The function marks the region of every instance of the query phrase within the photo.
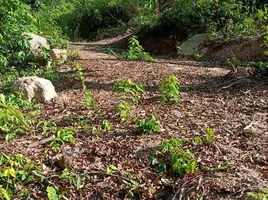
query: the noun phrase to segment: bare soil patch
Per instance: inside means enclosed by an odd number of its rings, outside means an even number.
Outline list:
[[[222,61],[226,61],[226,59],[231,58],[237,59],[241,61],[251,61],[255,60],[257,61],[261,60],[266,61],[268,60],[268,56],[264,54],[264,52],[266,48],[263,44],[264,33],[259,35],[245,36],[241,36],[233,37],[229,39],[225,40],[223,39],[213,40],[202,45],[201,44],[200,50],[200,54],[202,54],[202,59],[215,60]]]
[[[198,195],[206,199],[245,199],[248,191],[264,189],[268,187],[268,85],[260,79],[252,77],[244,77],[239,80],[224,76],[230,71],[213,63],[204,63],[187,60],[159,59],[154,63],[118,60],[113,56],[102,52],[101,48],[102,42],[94,44],[73,44],[72,48],[81,51],[81,59],[76,61],[83,67],[87,87],[92,91],[97,103],[98,113],[83,107],[83,92],[79,79],[67,78],[54,82],[59,97],[55,102],[47,105],[42,104],[42,114],[38,119],[55,121],[60,127],[75,126],[77,131],[75,144],[71,146],[66,145],[62,150],[68,147],[71,152],[67,155],[70,166],[78,172],[86,170],[90,173],[91,178],[84,181],[83,189],[77,190],[67,182],[55,177],[50,179],[54,184],[68,190],[65,196],[69,199],[197,199]],[[174,138],[188,138],[199,135],[203,135],[207,127],[213,128],[216,136],[211,144],[189,147],[198,160],[198,169],[196,174],[182,178],[172,177],[170,185],[164,182],[165,175],[157,172],[150,164],[151,155],[163,139]],[[113,84],[125,78],[129,78],[144,85],[146,90],[142,97],[142,102],[134,107],[132,112],[139,118],[149,116],[154,112],[162,123],[162,131],[158,134],[145,135],[137,134],[137,127],[131,123],[120,123],[119,115],[116,108],[120,100],[114,94]],[[62,169],[49,164],[43,153],[48,144],[44,144],[34,148],[29,148],[29,145],[44,137],[41,132],[35,132],[7,143],[1,142],[1,151],[8,153],[20,153],[35,161],[47,164],[49,174],[61,174]],[[182,86],[181,91],[181,103],[177,105],[164,105],[157,90],[158,83],[167,75],[174,73],[179,79]],[[109,120],[113,126],[110,131],[102,132],[100,136],[95,135],[90,132],[83,133],[75,120],[70,122],[70,116],[77,117],[81,116],[90,121],[91,126],[99,126],[104,118]],[[123,176],[127,178],[129,174],[135,174],[139,186],[133,190],[134,198],[128,194],[129,186],[119,183]],[[231,161],[232,165],[226,169],[209,172],[203,171],[202,167],[216,167],[223,166],[227,161]],[[73,63],[60,68],[63,73],[77,73]],[[107,166],[112,164],[118,167],[112,176],[104,172]],[[36,186],[36,190],[42,190],[41,186]],[[51,152],[51,157],[56,155]],[[108,41],[102,44],[107,45]]]

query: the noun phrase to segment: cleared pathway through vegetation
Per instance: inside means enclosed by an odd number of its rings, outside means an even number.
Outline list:
[[[248,196],[245,192],[267,188],[268,182],[268,117],[268,97],[267,84],[261,84],[261,80],[256,78],[238,77],[228,78],[224,76],[230,71],[210,63],[201,63],[192,61],[163,59],[152,63],[136,61],[118,60],[115,56],[104,53],[108,44],[99,42],[95,44],[72,44],[72,48],[80,51],[81,59],[74,61],[83,67],[86,80],[86,86],[91,90],[96,101],[96,109],[84,109],[83,104],[83,90],[79,79],[67,78],[54,82],[60,99],[65,102],[58,101],[53,104],[43,105],[42,119],[53,120],[61,127],[74,126],[78,132],[70,156],[70,166],[78,172],[85,170],[89,172],[91,178],[83,180],[83,187],[79,192],[67,182],[60,179],[55,179],[53,184],[70,189],[65,195],[71,199],[95,199],[99,197],[105,199],[152,199],[182,199],[188,197],[195,199],[202,196],[206,199],[243,199]],[[212,128],[215,134],[212,143],[200,145],[189,145],[185,147],[193,153],[198,161],[198,168],[195,174],[183,178],[167,176],[156,171],[151,165],[151,157],[163,139],[176,138],[191,138],[205,134],[208,127]],[[146,92],[141,96],[142,102],[132,107],[132,115],[141,119],[155,114],[161,123],[161,133],[149,134],[137,134],[137,127],[131,121],[121,124],[117,106],[121,100],[115,94],[113,87],[114,83],[125,78],[130,78],[136,82],[144,85]],[[160,81],[169,74],[174,74],[179,78],[181,86],[180,105],[164,105],[157,90]],[[15,140],[4,147],[8,151],[22,153],[35,160],[45,160],[43,154],[46,144],[30,151],[26,151],[29,144],[35,142],[40,133],[36,133]],[[111,124],[111,130],[92,133],[92,127],[100,128],[103,120],[108,120]],[[64,66],[65,72],[74,73],[75,63]],[[106,173],[107,167],[112,165],[116,166],[112,174]],[[54,174],[52,170],[47,173]]]

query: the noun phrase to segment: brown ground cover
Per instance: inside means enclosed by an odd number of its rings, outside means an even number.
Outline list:
[[[224,76],[230,71],[214,63],[205,63],[187,60],[165,59],[159,59],[154,63],[118,60],[113,56],[103,53],[103,44],[99,42],[94,44],[73,44],[72,48],[81,51],[81,59],[75,61],[83,67],[87,87],[92,91],[96,101],[96,105],[100,112],[96,113],[92,110],[83,108],[83,92],[80,81],[74,78],[67,78],[53,82],[58,93],[58,99],[50,104],[42,105],[42,114],[38,119],[55,121],[59,127],[74,126],[77,131],[74,145],[66,145],[62,149],[69,147],[70,153],[65,155],[69,165],[78,173],[87,170],[91,179],[84,179],[82,188],[77,190],[66,181],[53,176],[49,180],[58,187],[63,187],[69,191],[64,195],[69,199],[197,199],[198,195],[206,199],[243,199],[247,198],[246,192],[268,188],[268,97],[267,84],[258,78],[246,77],[230,78]],[[188,146],[198,160],[198,169],[193,176],[177,177],[170,178],[156,171],[150,164],[151,155],[163,139],[176,138],[188,138],[204,134],[207,127],[213,128],[215,135],[212,143],[207,145]],[[130,78],[145,86],[146,91],[142,96],[142,102],[134,106],[132,113],[139,118],[156,114],[162,125],[161,133],[149,134],[137,134],[137,127],[132,123],[121,123],[119,115],[116,108],[120,99],[114,95],[113,84],[124,78]],[[61,174],[62,170],[49,164],[44,156],[44,150],[48,144],[44,144],[30,149],[29,145],[44,137],[40,131],[35,132],[16,139],[8,143],[1,142],[1,150],[6,153],[20,153],[28,157],[33,161],[39,161],[47,166],[47,176],[55,174]],[[168,74],[174,74],[179,78],[181,85],[181,103],[177,105],[164,105],[157,90],[158,83]],[[109,120],[112,126],[111,130],[103,132],[98,136],[89,132],[83,133],[76,120],[79,116],[90,121],[92,126],[99,126],[104,119]],[[135,174],[139,186],[134,189],[129,185],[120,183],[121,179],[127,180],[131,179],[130,174]],[[69,64],[61,67],[62,73],[77,73],[74,64]],[[223,170],[219,168],[210,172],[201,170],[205,167],[217,168],[229,161],[233,164]],[[117,171],[110,175],[105,171],[106,167],[112,164],[117,167]],[[41,185],[36,185],[33,190],[42,191]],[[128,191],[133,189],[134,198],[129,195]],[[70,122],[70,116],[74,116],[74,120]],[[169,184],[164,180],[169,179]],[[52,153],[52,157],[57,155]]]

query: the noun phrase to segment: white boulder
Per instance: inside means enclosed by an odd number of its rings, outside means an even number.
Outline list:
[[[177,53],[180,55],[190,56],[195,54],[198,50],[199,45],[203,43],[207,38],[209,34],[207,33],[203,33],[205,34],[200,34],[194,35],[194,36],[190,38],[179,47],[178,46]]]
[[[38,49],[42,46],[49,50],[50,50],[50,46],[46,38],[40,36],[32,33],[25,33],[25,35],[27,35],[31,38],[29,42],[30,46],[33,51],[34,52],[38,52]]]
[[[47,102],[56,97],[57,95],[55,91],[55,89],[53,85],[49,80],[37,77],[23,77],[21,78],[17,78],[19,79],[13,83],[12,88],[11,87],[13,93],[22,93],[24,98],[25,98],[30,101],[35,98],[38,102]]]
[[[29,41],[31,52],[32,52],[34,56],[34,60],[33,61],[39,65],[37,66],[43,66],[46,68],[50,67],[51,63],[50,59],[46,61],[45,61],[41,55],[42,51],[46,50],[49,55],[50,53],[50,49],[51,49],[49,44],[46,38],[40,36],[32,33],[23,33],[26,35],[30,37],[31,38]],[[44,48],[46,49],[41,49]]]
[[[57,62],[59,63],[57,64],[64,64],[62,63],[66,62],[67,58],[67,50],[63,49],[52,49],[51,52],[52,63]]]

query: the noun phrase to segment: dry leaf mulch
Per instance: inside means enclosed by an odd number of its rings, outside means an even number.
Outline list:
[[[80,81],[74,78],[67,78],[53,82],[58,93],[58,99],[50,104],[42,105],[42,114],[38,119],[55,121],[61,127],[74,126],[77,130],[75,145],[66,145],[61,149],[67,148],[70,153],[66,154],[69,166],[78,173],[86,170],[90,174],[90,179],[83,179],[83,187],[77,190],[66,181],[56,177],[49,180],[58,187],[67,189],[66,198],[71,199],[197,199],[198,195],[206,199],[246,199],[248,191],[260,190],[268,187],[268,95],[268,85],[258,78],[246,77],[237,79],[224,77],[229,71],[223,67],[208,63],[201,63],[193,61],[167,60],[158,60],[154,63],[119,60],[112,56],[101,53],[84,44],[78,44],[71,47],[81,52],[81,59],[76,61],[83,67],[87,86],[93,93],[96,103],[96,107],[101,111],[97,113],[92,110],[83,108],[83,92]],[[176,177],[170,178],[156,171],[150,164],[150,158],[163,139],[176,138],[189,138],[200,135],[204,135],[207,127],[213,128],[215,135],[212,144],[189,147],[198,160],[198,170],[194,176]],[[162,129],[161,133],[153,134],[137,134],[137,127],[131,123],[120,123],[120,117],[116,109],[120,99],[114,95],[113,83],[126,78],[130,78],[145,86],[146,91],[142,96],[142,102],[134,106],[132,113],[140,119],[155,113],[161,122]],[[49,168],[48,175],[60,174],[63,170],[49,165],[44,155],[44,150],[48,145],[44,144],[34,148],[29,148],[30,144],[37,141],[43,137],[41,132],[36,132],[16,139],[8,143],[1,144],[2,150],[7,153],[21,153],[34,161],[38,160]],[[157,90],[157,85],[167,75],[174,73],[178,77],[182,86],[180,95],[181,101],[179,105],[164,105]],[[81,116],[89,121],[90,125],[98,127],[105,118],[111,122],[112,127],[111,131],[102,131],[100,137],[89,132],[83,133],[76,120]],[[202,170],[202,167],[216,168],[230,161],[232,165],[226,169],[208,172]],[[139,187],[135,188],[120,182],[121,178],[127,181],[132,179],[139,183]],[[61,69],[65,73],[77,73],[73,63]],[[118,168],[113,174],[106,173],[106,167],[112,164]],[[130,196],[129,191],[134,192],[134,197]],[[52,156],[57,155],[50,152]],[[75,117],[72,122],[71,117]]]

